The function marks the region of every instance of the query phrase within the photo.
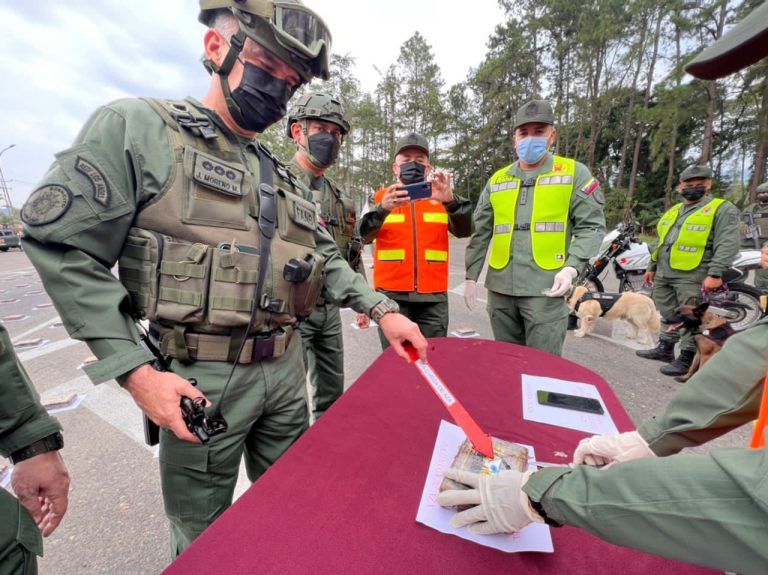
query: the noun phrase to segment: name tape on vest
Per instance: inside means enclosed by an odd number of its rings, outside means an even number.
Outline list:
[[[197,182],[205,186],[226,194],[237,196],[243,196],[243,191],[244,171],[226,164],[216,159],[195,151],[193,167],[193,179]]]
[[[302,226],[312,230],[316,229],[316,223],[315,218],[316,212],[309,208],[294,201],[294,216],[293,218],[296,223]]]

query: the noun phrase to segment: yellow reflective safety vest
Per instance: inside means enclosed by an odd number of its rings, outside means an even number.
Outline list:
[[[687,216],[681,227],[678,238],[670,248],[669,264],[672,269],[684,271],[691,271],[699,266],[703,258],[706,245],[713,228],[715,213],[726,200],[719,198],[715,198],[699,209]],[[653,261],[658,261],[658,256],[668,233],[676,221],[683,203],[678,203],[665,213],[657,224],[657,231],[659,238],[659,244],[652,254]]]
[[[530,225],[532,249],[534,261],[541,268],[547,270],[559,269],[565,264],[569,213],[572,193],[573,193],[576,161],[565,157],[554,156],[552,171],[543,173],[538,176],[534,186],[532,220],[529,224],[523,223],[517,226]],[[516,226],[515,215],[522,180],[507,173],[513,165],[509,165],[493,174],[490,181],[490,200],[494,215],[493,232],[489,265],[494,269],[503,269],[509,264],[513,233]]]

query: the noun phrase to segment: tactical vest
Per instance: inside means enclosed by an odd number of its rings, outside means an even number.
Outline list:
[[[347,254],[349,244],[355,234],[355,228],[357,220],[354,203],[352,199],[343,194],[333,181],[323,176],[322,181],[322,189],[316,189],[312,182],[311,174],[306,174],[305,181],[312,194],[312,198],[317,207],[320,225],[324,226],[333,238],[342,255]],[[294,161],[290,167],[298,175],[303,169]]]
[[[687,216],[680,229],[679,236],[669,249],[669,264],[672,269],[683,271],[693,270],[699,266],[703,258],[707,242],[713,229],[714,219],[717,209],[726,201],[720,198],[716,198]],[[657,231],[659,238],[659,244],[652,254],[653,261],[658,261],[658,256],[668,233],[678,218],[680,210],[683,204],[679,202],[664,214],[657,224]]]
[[[490,200],[493,210],[494,217],[492,243],[489,264],[494,269],[504,269],[510,261],[513,230],[530,230],[533,259],[540,268],[547,270],[559,269],[565,264],[568,235],[568,222],[571,198],[574,189],[575,163],[572,159],[554,156],[552,171],[540,174],[536,180],[533,195],[532,222],[517,224],[515,214],[522,180],[507,173],[511,168],[512,164],[494,173],[490,181]]]
[[[248,324],[254,302],[261,253],[257,193],[260,154],[266,154],[274,167],[277,221],[271,244],[269,266],[255,317],[247,332],[269,340],[269,333],[283,339],[275,343],[272,358],[282,353],[298,320],[311,314],[322,287],[324,258],[315,252],[316,214],[314,204],[302,198],[300,184],[265,148],[253,141],[244,150],[187,101],[146,100],[164,120],[174,162],[164,191],[140,208],[118,262],[120,278],[130,295],[136,318],[147,318],[163,352],[181,358],[222,360],[220,349],[226,341],[212,336],[241,332]],[[301,281],[289,281],[285,266],[290,263],[306,268]],[[271,355],[259,352],[263,360]],[[254,339],[253,358],[257,355]]]
[[[405,206],[396,208],[389,213],[376,237],[374,252],[374,288],[398,292],[443,293],[448,291],[449,242],[448,233],[449,215],[442,203],[434,200],[419,200],[410,202]],[[381,189],[375,195],[376,204],[380,203],[385,190]]]
[[[619,293],[605,293],[585,292],[576,302],[574,308],[575,313],[579,310],[581,304],[586,301],[597,301],[601,309],[600,317],[602,317],[609,311],[610,311],[615,304],[620,298],[623,295]]]

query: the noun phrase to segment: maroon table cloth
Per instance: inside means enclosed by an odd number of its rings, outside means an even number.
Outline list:
[[[569,527],[551,529],[555,553],[505,553],[435,531],[414,521],[441,419],[452,419],[417,371],[390,351],[384,352],[332,408],[224,514],[167,569],[168,574],[328,573],[395,574],[467,573],[532,574],[588,574],[607,573],[669,575],[716,573],[609,544],[585,532]],[[532,446],[539,461],[571,461],[554,456],[558,450],[570,455],[585,433],[523,420],[521,398],[521,373],[595,384],[620,432],[635,427],[606,382],[600,376],[577,364],[537,350],[499,342],[473,339],[442,338],[431,340],[429,362],[486,433]]]

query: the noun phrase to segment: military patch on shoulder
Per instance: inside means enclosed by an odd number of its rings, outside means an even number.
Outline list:
[[[68,211],[72,202],[72,194],[66,187],[55,184],[50,184],[42,187],[34,191],[22,208],[21,215],[22,221],[28,225],[33,226],[39,226],[49,224],[57,220]]]
[[[229,165],[211,156],[208,156],[196,151],[194,156],[193,169],[193,177],[195,181],[205,186],[226,194],[238,196],[243,196],[243,183],[245,175],[245,171]]]
[[[93,198],[97,203],[106,208],[110,207],[112,196],[111,191],[106,179],[100,170],[96,166],[79,156],[77,156],[75,163],[75,169],[82,174],[91,182],[93,193]]]
[[[582,187],[581,191],[587,196],[591,195],[600,185],[598,181],[594,178],[593,178]]]

